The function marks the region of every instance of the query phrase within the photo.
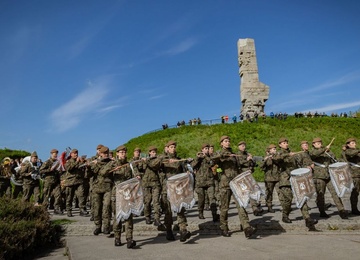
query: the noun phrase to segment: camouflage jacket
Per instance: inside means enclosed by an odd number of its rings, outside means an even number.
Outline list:
[[[249,170],[253,173],[254,172],[255,162],[251,159],[252,160],[247,160],[248,155],[249,155],[247,151],[239,151],[235,154],[237,155],[236,158],[239,170],[240,173],[244,172],[248,170]]]
[[[21,169],[20,167],[19,173],[23,181],[23,184],[26,185],[40,185],[40,175],[39,168],[38,166],[33,166],[33,164],[32,163],[27,161],[21,164]],[[37,179],[34,179],[31,175],[31,174],[35,174],[35,175],[39,176]]]
[[[220,181],[219,188],[226,189],[230,189],[229,182],[239,174],[239,169],[236,158],[233,156],[231,156],[233,153],[231,148],[226,148],[228,149],[223,148],[223,149],[213,156],[212,159],[213,159],[215,164],[219,164],[218,165],[222,170],[220,178]]]
[[[313,163],[310,156],[310,152],[308,151],[304,151],[295,155],[296,164],[298,168],[305,168],[310,167]]]
[[[273,157],[273,160],[277,165],[279,169],[279,173],[280,177],[279,184],[280,187],[285,186],[291,186],[290,181],[290,177],[291,171],[295,169],[296,168],[296,164],[294,156],[290,156],[290,150],[281,148]]]
[[[91,170],[92,170],[94,174],[92,188],[93,192],[98,193],[102,193],[111,192],[114,183],[113,176],[113,172],[110,172],[113,170],[114,166],[114,161],[113,161],[109,158],[102,158],[97,160],[97,162],[91,165]]]
[[[79,167],[81,166],[85,163],[83,162],[78,161],[75,159],[71,158],[66,161],[65,166],[66,171],[65,176],[65,186],[71,186],[81,184],[84,182],[84,178],[86,167]]]
[[[11,176],[11,167],[10,165],[4,166],[6,165],[1,165],[0,168],[0,181],[10,180]]]
[[[313,148],[310,152],[310,156],[312,160],[314,163],[314,171],[313,178],[316,179],[329,179],[330,177],[328,170],[328,166],[333,163],[333,161],[329,156],[329,155],[333,158],[335,159],[335,155],[331,152],[326,152],[330,155],[325,154],[326,148],[321,147],[323,148],[317,148],[319,149]]]
[[[132,178],[133,178],[133,173],[130,166],[129,162],[125,159],[121,160],[117,158],[112,163],[112,169],[113,169],[117,168],[115,167],[124,166],[114,171],[113,172],[113,177],[115,185],[119,183],[123,182]]]
[[[41,175],[44,175],[45,181],[51,183],[55,183],[59,182],[60,184],[60,176],[63,173],[57,170],[56,169],[58,165],[54,165],[57,161],[57,159],[54,159],[50,158],[41,165],[40,170]],[[53,165],[54,166],[55,169],[52,169]]]
[[[161,163],[162,159],[157,157],[150,157],[149,159],[148,157],[144,163],[142,163],[142,167],[141,171],[143,172],[142,177],[142,185],[145,187],[161,186],[159,173],[161,169]]]
[[[179,161],[170,163],[169,160],[169,159],[173,159],[180,160],[180,158],[175,154],[167,154],[166,156],[162,157],[162,171],[166,174],[166,178],[169,178],[177,174],[186,172],[182,161]]]
[[[215,165],[214,162],[209,155],[204,155],[204,157],[197,157],[192,161],[191,165],[193,169],[196,173],[195,175],[196,183],[196,187],[210,187],[215,185],[214,180],[214,174],[211,168]]]
[[[349,165],[350,167],[351,173],[353,178],[360,178],[360,149],[348,148],[345,151],[346,161],[347,161],[351,164]]]
[[[264,178],[265,182],[277,182],[281,179],[280,178],[279,168],[277,164],[275,164],[271,156],[269,156],[259,164],[260,169],[263,171],[264,171]]]

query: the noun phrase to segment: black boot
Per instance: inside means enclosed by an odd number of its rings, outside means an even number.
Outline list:
[[[228,229],[224,229],[224,231],[223,229],[221,235],[225,237],[230,237],[231,236]]]
[[[215,213],[212,214],[213,220],[213,222],[218,222],[220,218],[220,215],[215,212]]]
[[[135,241],[131,239],[127,239],[127,248],[130,249],[135,247],[136,245],[136,241]]]
[[[324,206],[327,211],[331,206],[332,208],[332,204],[330,203],[325,203],[325,205]]]
[[[316,231],[315,225],[319,222],[318,221],[314,219],[309,218],[305,219],[306,228],[307,226],[309,230],[310,231]]]
[[[166,231],[167,232],[166,237],[166,239],[170,241],[174,241],[175,239],[174,235],[171,229]]]
[[[268,212],[271,213],[275,213],[275,211],[272,207],[272,205],[268,205]]]
[[[256,233],[257,229],[253,227],[248,227],[244,229],[245,236],[246,238],[250,238],[252,235]]]
[[[96,228],[93,233],[95,235],[99,235],[101,232],[101,228]]]
[[[160,223],[159,221],[160,225],[158,227],[157,225],[157,230],[160,231],[167,231],[167,229],[165,225]]]
[[[198,214],[199,218],[200,219],[205,219],[204,214],[203,216],[203,211],[199,211],[199,216]]]
[[[346,211],[345,210],[341,210],[340,212],[339,210],[339,214],[342,219],[348,219],[348,215]]]
[[[160,219],[155,219],[154,222],[154,226],[157,226],[158,227],[162,225],[160,221]]]
[[[121,243],[121,239],[119,238],[115,238],[114,245],[117,246],[121,246],[122,244]]]
[[[360,211],[356,208],[352,208],[351,214],[354,215],[360,215]]]
[[[253,210],[254,217],[255,216],[261,216],[261,210],[257,208]]]
[[[320,213],[320,217],[323,218],[329,218],[330,217],[325,211],[321,211]]]
[[[110,228],[104,228],[103,233],[104,234],[108,235],[109,233],[110,235]]]
[[[146,217],[146,224],[148,225],[152,224],[150,217]]]
[[[285,223],[292,223],[292,222],[289,218],[288,216],[283,216],[282,221]]]
[[[191,237],[191,233],[189,231],[185,230],[184,231],[180,231],[180,242],[184,242]]]

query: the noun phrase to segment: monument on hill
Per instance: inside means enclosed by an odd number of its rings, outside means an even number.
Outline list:
[[[247,38],[245,39],[239,39],[237,43],[238,51],[239,73],[241,82],[240,85],[240,98],[242,103],[241,112],[245,119],[246,113],[252,118],[256,112],[261,117],[264,113],[265,102],[268,100],[269,94],[269,88],[270,87],[259,81],[258,69],[256,56],[254,39]]]

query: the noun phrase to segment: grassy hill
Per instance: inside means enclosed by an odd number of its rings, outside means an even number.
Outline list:
[[[285,120],[281,120],[268,118],[264,119],[259,119],[259,123],[251,123],[247,122],[232,124],[199,125],[193,126],[183,126],[179,128],[166,129],[146,134],[132,139],[125,144],[131,153],[135,147],[140,147],[145,153],[150,145],[156,145],[161,153],[165,144],[170,140],[175,140],[177,143],[177,151],[179,156],[183,158],[191,157],[195,157],[200,148],[203,143],[210,143],[215,145],[215,150],[220,150],[219,140],[222,135],[226,135],[230,136],[233,150],[237,151],[237,145],[241,140],[246,141],[248,152],[255,156],[264,156],[266,147],[270,144],[277,144],[280,137],[286,137],[289,141],[290,149],[295,152],[300,150],[300,141],[305,140],[311,142],[316,137],[322,138],[324,145],[329,144],[333,137],[335,139],[331,147],[331,149],[339,159],[341,152],[341,147],[349,137],[354,137],[360,140],[360,118],[335,118],[331,117],[309,118],[299,118],[289,117]],[[257,169],[254,175],[257,180],[262,180],[263,174]]]

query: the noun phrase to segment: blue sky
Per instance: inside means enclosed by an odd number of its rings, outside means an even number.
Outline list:
[[[20,149],[28,151],[36,150],[41,158],[46,159],[52,147],[62,151],[67,147],[78,148],[80,154],[93,155],[97,144],[102,143],[112,149],[132,138],[161,127],[165,123],[173,125],[180,121],[199,117],[204,120],[217,119],[222,115],[240,114],[240,83],[237,55],[237,42],[239,38],[254,38],[255,42],[260,81],[270,86],[270,96],[265,107],[265,113],[315,111],[327,113],[357,111],[360,107],[360,2],[349,0],[255,1],[227,0],[187,1],[160,0],[98,1],[20,1],[0,0],[0,113],[2,121],[0,129],[0,148]]]

